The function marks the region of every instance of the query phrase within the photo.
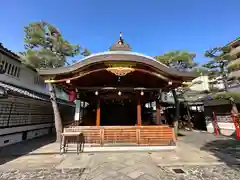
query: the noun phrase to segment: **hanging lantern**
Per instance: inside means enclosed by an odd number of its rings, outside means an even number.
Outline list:
[[[118,94],[120,97],[122,95],[121,91],[119,91]]]
[[[76,91],[72,90],[70,91],[69,92],[69,100],[70,102],[74,102],[75,101],[77,96]]]
[[[66,82],[67,84],[71,84],[69,83],[71,82],[69,78]]]
[[[142,97],[144,94],[144,92],[142,90],[140,94]]]
[[[95,93],[96,97],[98,95],[98,91],[96,91]]]

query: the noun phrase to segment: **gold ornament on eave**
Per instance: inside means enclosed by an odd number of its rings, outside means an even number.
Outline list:
[[[130,67],[108,67],[110,68],[106,68],[106,70],[116,75],[117,76],[124,76],[134,71],[135,71],[135,69]]]

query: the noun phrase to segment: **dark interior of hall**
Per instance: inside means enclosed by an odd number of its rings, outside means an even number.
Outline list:
[[[137,103],[133,101],[127,100],[108,100],[101,103],[101,120],[100,125],[103,126],[120,126],[118,125],[132,126],[136,124],[137,122]]]

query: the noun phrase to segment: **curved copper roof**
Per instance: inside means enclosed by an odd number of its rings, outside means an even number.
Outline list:
[[[120,62],[124,61],[140,63],[153,68],[157,71],[161,73],[165,73],[171,76],[179,77],[183,77],[185,79],[192,79],[196,77],[197,76],[193,73],[177,71],[178,70],[169,67],[161,63],[152,57],[137,53],[129,51],[106,51],[108,52],[96,53],[98,54],[93,54],[84,58],[80,61],[69,66],[56,68],[40,69],[38,71],[40,75],[44,76],[70,73],[79,69],[82,69],[83,67],[99,63],[102,63],[112,61]]]

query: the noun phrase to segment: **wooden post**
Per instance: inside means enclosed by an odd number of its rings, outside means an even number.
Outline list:
[[[173,124],[176,138],[178,135],[178,127],[180,115],[180,103],[176,93],[175,89],[170,90],[172,91],[173,99],[174,97],[175,107],[175,116],[173,122]]]
[[[82,113],[82,117],[84,117],[85,109],[85,101],[83,101],[83,108]]]
[[[104,129],[102,127],[100,130],[100,145],[103,146],[104,142]]]
[[[100,101],[99,99],[97,105],[96,118],[96,126],[100,126]]]
[[[141,126],[142,122],[141,117],[141,107],[140,100],[138,100],[137,105],[137,125],[140,126]]]
[[[162,124],[161,119],[161,111],[160,113],[161,109],[160,104],[158,100],[156,100],[156,119],[157,125],[158,125]]]

